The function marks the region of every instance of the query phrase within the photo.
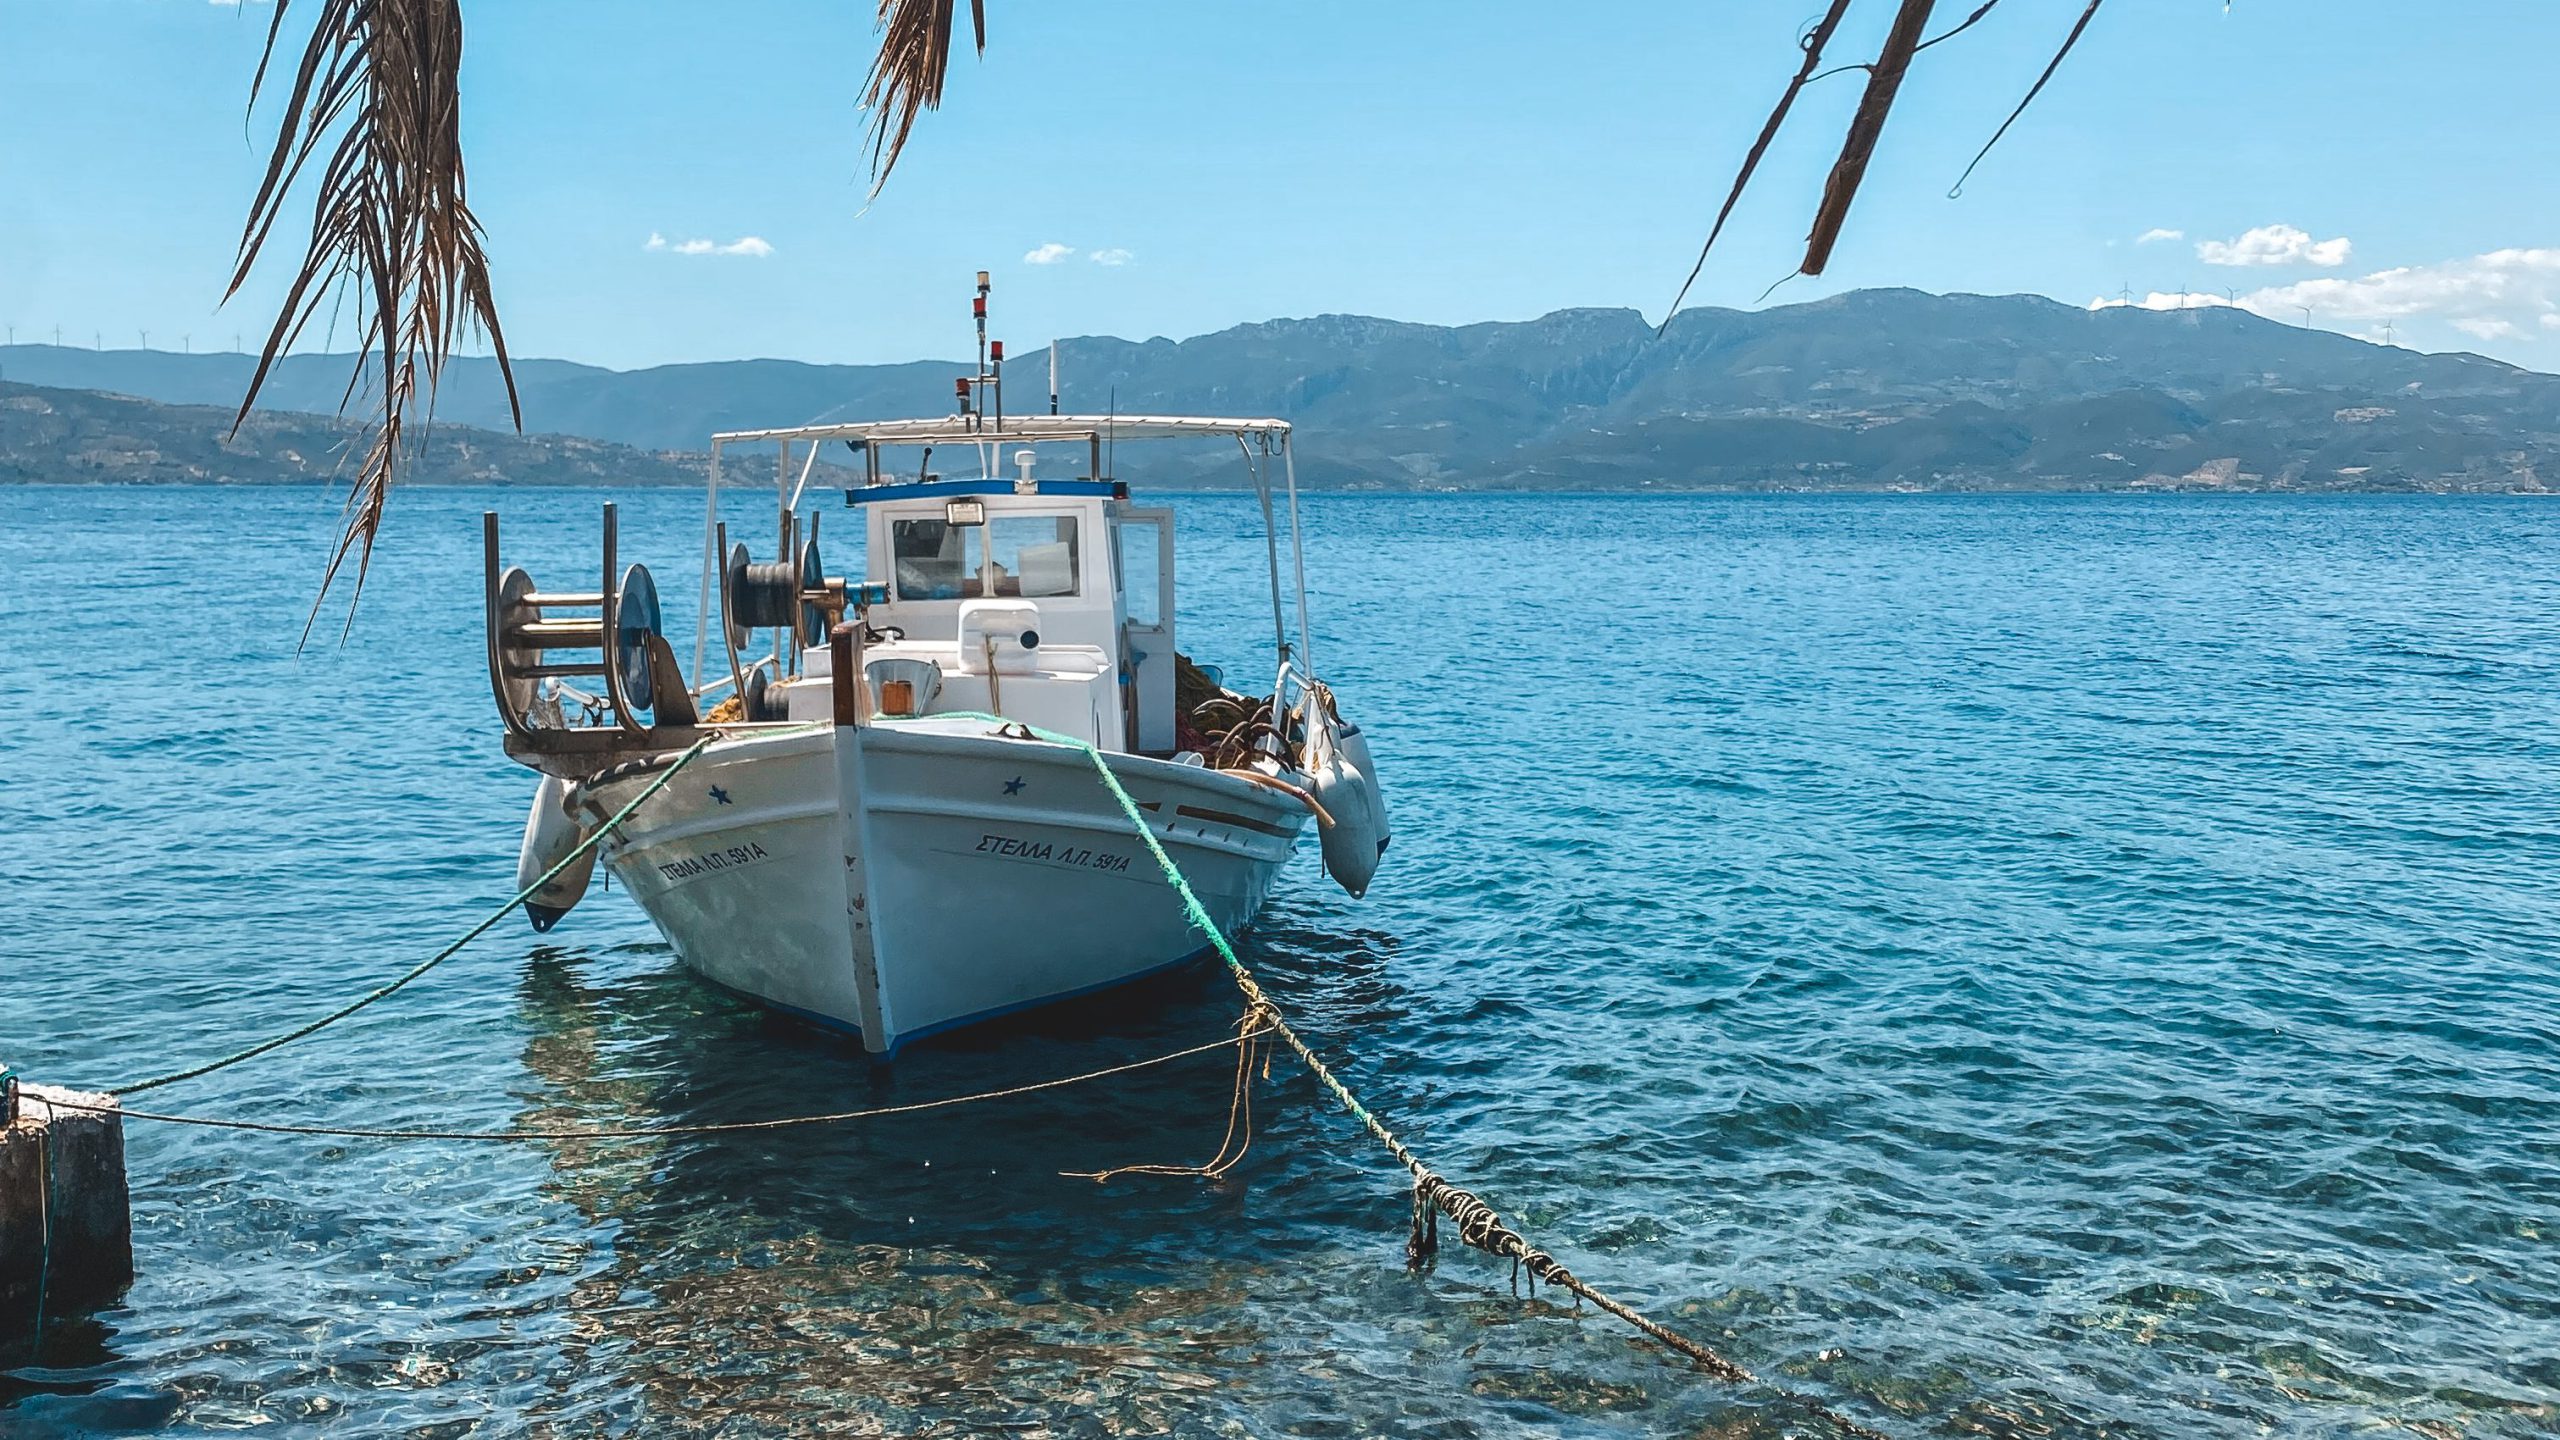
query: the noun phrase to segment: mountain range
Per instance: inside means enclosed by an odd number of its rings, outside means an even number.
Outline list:
[[[2560,471],[2560,378],[2469,354],[2426,354],[2274,322],[2238,309],[2089,310],[2044,299],[1871,290],[1758,311],[1686,310],[1659,333],[1633,310],[1576,309],[1525,321],[1445,327],[1340,315],[1249,324],[1183,341],[1082,337],[1059,342],[1065,409],[1275,415],[1298,422],[1302,483],[1372,488],[2095,489],[2145,488],[2537,490]],[[713,431],[949,411],[959,360],[852,366],[747,359],[618,371],[544,358],[516,362],[526,435],[506,434],[506,399],[492,361],[463,356],[449,367],[420,479],[661,482],[692,478]],[[253,422],[254,454],[217,440],[252,370],[251,357],[0,346],[0,478],[83,478],[59,458],[75,410],[91,456],[111,454],[120,429],[151,432],[153,454],[185,454],[183,465],[106,463],[89,478],[291,479],[336,472],[312,457],[321,438],[352,433],[332,417],[354,365],[347,355],[288,356],[268,379],[265,407]],[[1143,484],[1235,484],[1232,447],[1121,460],[1120,473]],[[1009,407],[1046,409],[1046,355],[1016,352]]]

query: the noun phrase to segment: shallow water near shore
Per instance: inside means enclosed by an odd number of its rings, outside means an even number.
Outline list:
[[[1398,834],[1375,890],[1351,903],[1301,854],[1245,955],[1319,1048],[1423,1153],[1604,1289],[1898,1436],[2546,1435],[2560,1425],[2560,508],[2534,499],[2203,497],[1315,497],[1307,510],[1316,658],[1374,741]],[[194,1433],[263,1424],[346,1435],[1717,1435],[1819,1434],[1784,1398],[1707,1381],[1595,1313],[1512,1293],[1508,1267],[1451,1244],[1431,1274],[1405,1274],[1399,1172],[1284,1058],[1262,1089],[1251,1156],[1226,1183],[1059,1172],[1207,1158],[1226,1122],[1229,1061],[1217,1053],[1098,1085],[825,1130],[605,1142],[374,1144],[129,1124],[138,1279],[120,1307],[53,1323],[30,1353],[24,1317],[1,1317],[0,1435]],[[532,778],[501,758],[481,660],[478,511],[503,509],[510,556],[562,584],[593,566],[594,492],[417,490],[399,496],[351,638],[295,647],[337,508],[319,491],[0,487],[0,1055],[43,1081],[109,1085],[225,1052],[396,976],[505,898]],[[515,917],[414,987],[306,1043],[150,1097],[154,1108],[346,1126],[700,1123],[929,1099],[1093,1069],[1217,1038],[1238,1015],[1233,986],[1203,971],[915,1049],[888,1070],[693,981],[618,889],[538,937]],[[1268,665],[1258,515],[1243,496],[1178,498],[1186,650],[1245,680]],[[651,563],[689,656],[698,500],[646,491],[623,502],[623,555]]]

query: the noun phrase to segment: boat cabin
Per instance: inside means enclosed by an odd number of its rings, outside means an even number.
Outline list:
[[[1016,455],[1015,479],[924,480],[848,487],[845,502],[863,516],[867,580],[879,596],[866,613],[877,638],[864,647],[865,668],[884,714],[990,713],[1087,740],[1107,750],[1163,755],[1175,750],[1174,560],[1171,511],[1131,505],[1124,486],[1087,477],[1047,480],[1035,476],[1036,452],[1026,448]],[[827,712],[827,652],[819,645],[800,655],[800,680],[785,687],[790,718],[822,718]]]
[[[1296,498],[1287,421],[1204,417],[1047,415],[996,417],[964,411],[949,417],[722,433],[713,438],[704,584],[693,671],[705,673],[716,582],[731,681],[762,696],[744,718],[802,721],[829,717],[832,661],[815,610],[801,605],[799,627],[757,605],[751,625],[735,622],[729,541],[719,518],[723,457],[734,448],[775,446],[779,528],[795,561],[764,567],[785,593],[814,594],[824,583],[814,517],[803,512],[822,450],[855,455],[862,469],[843,489],[844,507],[860,517],[865,543],[863,666],[878,713],[889,719],[959,713],[992,714],[1085,740],[1109,752],[1172,757],[1180,747],[1173,521],[1170,509],[1135,505],[1109,470],[1120,441],[1173,440],[1235,444],[1264,511],[1279,677],[1305,666],[1303,580],[1296,583],[1298,644],[1290,645],[1282,605],[1281,535],[1272,513],[1274,471],[1288,481],[1290,551],[1296,561]],[[947,478],[928,468],[937,451],[980,471],[975,478]]]
[[[954,378],[956,410],[942,418],[820,423],[714,434],[710,447],[701,581],[689,671],[662,629],[655,583],[644,566],[619,567],[614,506],[604,506],[598,587],[544,592],[521,567],[503,567],[495,513],[483,516],[489,674],[513,756],[560,778],[589,776],[622,757],[748,727],[836,718],[829,630],[844,623],[869,694],[847,687],[855,722],[988,714],[1069,736],[1109,752],[1200,761],[1221,735],[1269,760],[1285,746],[1277,718],[1305,714],[1314,681],[1290,423],[1272,418],[1060,413],[1054,345],[1047,414],[1008,415],[1003,404],[1003,345],[986,334],[987,274],[978,274],[978,370]],[[1272,619],[1272,683],[1257,701],[1217,683],[1214,697],[1185,682],[1177,650],[1172,512],[1133,504],[1112,470],[1119,442],[1175,440],[1235,449],[1262,513]],[[777,559],[759,564],[723,518],[723,468],[769,456],[773,465]],[[817,494],[842,485],[844,505],[863,525],[867,575],[858,585],[826,573]],[[1213,735],[1181,712],[1184,692],[1221,717]],[[948,479],[931,469],[936,452],[977,476]],[[1287,496],[1287,582],[1274,488]],[[842,480],[847,453],[860,469]]]

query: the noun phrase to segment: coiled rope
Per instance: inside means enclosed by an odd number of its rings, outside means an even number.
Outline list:
[[[1227,1128],[1212,1159],[1197,1165],[1134,1164],[1093,1171],[1065,1171],[1062,1175],[1105,1183],[1121,1175],[1193,1176],[1214,1181],[1222,1179],[1245,1158],[1253,1138],[1253,1081],[1257,1060],[1265,1080],[1269,1074],[1269,1055],[1263,1039],[1275,1033],[1276,1011],[1250,1005],[1239,1021],[1238,1049]]]
[[[135,1094],[209,1074],[260,1056],[308,1036],[367,1007],[410,984],[457,953],[545,887],[574,862],[591,851],[716,740],[716,734],[704,736],[687,749],[635,797],[527,887],[452,942],[398,978],[332,1012],[283,1034],[199,1066],[109,1089],[106,1093],[118,1096]]]

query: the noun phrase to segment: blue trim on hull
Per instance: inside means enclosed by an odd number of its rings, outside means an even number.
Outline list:
[[[909,1043],[968,1027],[1087,997],[1194,966],[1216,955],[1214,946],[1204,946],[1174,960],[1076,990],[986,1010],[901,1034],[878,1059],[894,1060]],[[759,996],[715,980],[689,964],[685,967],[696,979],[766,1010],[795,1019],[820,1030],[858,1040],[863,1037],[859,1027],[849,1022]],[[1246,932],[1239,927],[1238,939]]]

